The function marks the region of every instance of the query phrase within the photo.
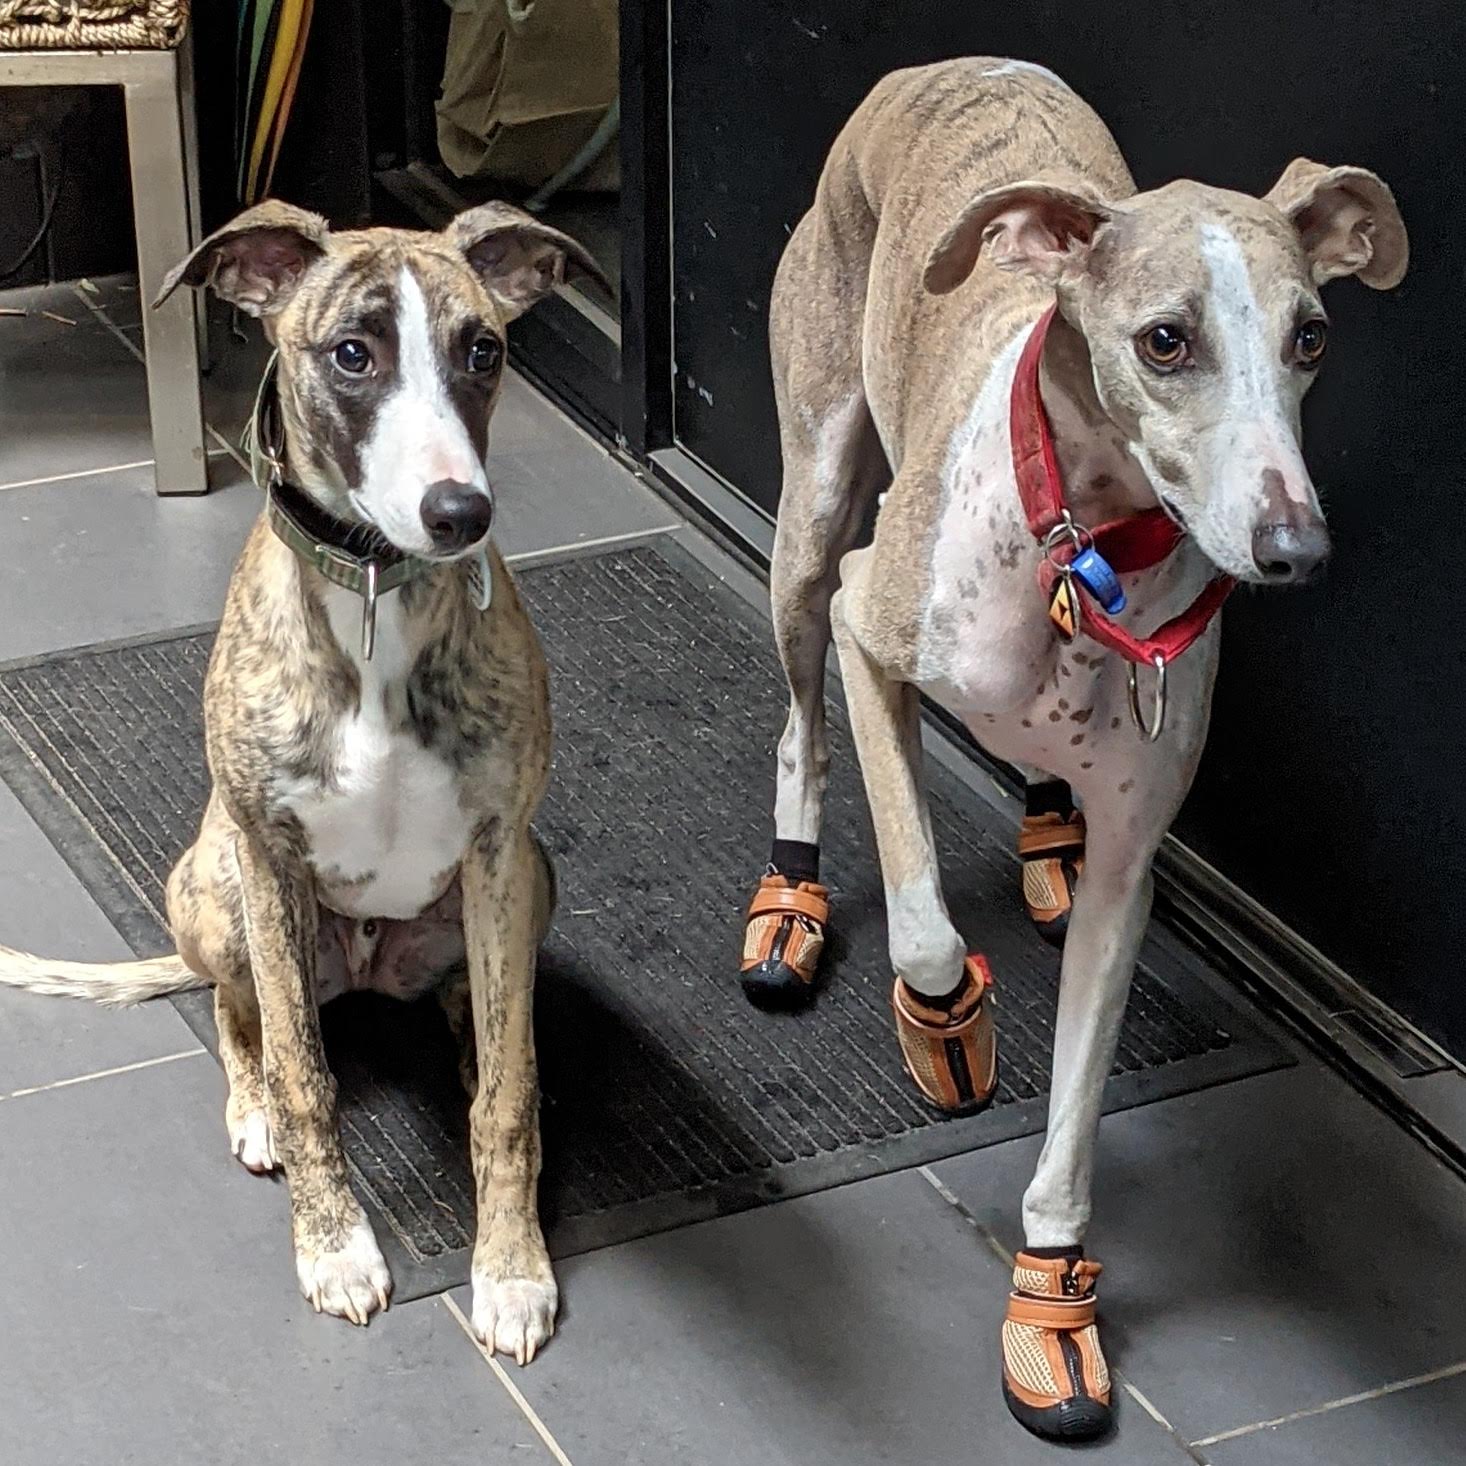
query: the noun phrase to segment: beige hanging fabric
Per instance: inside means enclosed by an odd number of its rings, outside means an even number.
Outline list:
[[[452,9],[441,99],[437,102],[438,140],[443,162],[458,177],[489,178],[517,189],[533,190],[566,166],[590,140],[618,93],[619,34],[616,0],[448,0]],[[583,189],[614,190],[619,183],[616,148],[609,148],[575,186]]]
[[[178,44],[186,30],[191,0],[0,0],[0,50],[76,49],[81,50],[171,49]]]

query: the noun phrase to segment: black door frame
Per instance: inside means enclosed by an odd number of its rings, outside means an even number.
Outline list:
[[[671,248],[668,19],[670,0],[620,0],[622,306],[620,446],[642,462],[671,443],[672,421]]]

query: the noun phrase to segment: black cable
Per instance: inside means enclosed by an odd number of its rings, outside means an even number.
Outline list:
[[[20,274],[25,268],[45,241],[49,233],[58,201],[64,175],[63,152],[58,149],[54,176],[44,208],[40,224],[34,236],[15,262],[8,267],[0,269],[0,284]]]

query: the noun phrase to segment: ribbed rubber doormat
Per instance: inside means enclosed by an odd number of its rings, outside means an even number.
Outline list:
[[[1012,830],[989,805],[940,768],[930,769],[934,818],[954,919],[997,972],[1002,1078],[996,1104],[974,1119],[936,1121],[903,1077],[891,1028],[884,920],[866,807],[844,713],[832,707],[833,764],[824,849],[838,924],[828,987],[810,1013],[769,1016],[748,1008],[735,982],[742,907],[768,847],[774,746],[784,715],[784,689],[764,620],[676,547],[642,548],[534,568],[519,577],[552,663],[556,748],[552,788],[537,827],[560,867],[561,905],[539,967],[537,1015],[546,1156],[542,1211],[559,1255],[923,1162],[1042,1129],[1059,958],[1030,930],[1019,901]],[[0,671],[0,771],[137,952],[165,950],[161,892],[170,865],[191,838],[206,795],[200,720],[201,686],[212,632],[92,647]],[[347,999],[327,1010],[327,1034],[353,1178],[376,1219],[403,1298],[464,1281],[473,1226],[464,1098],[436,1006]],[[1115,1109],[1273,1068],[1289,1060],[1219,993],[1196,955],[1154,926],[1131,999],[1106,1105]],[[178,1000],[195,1030],[213,1040],[208,994]]]

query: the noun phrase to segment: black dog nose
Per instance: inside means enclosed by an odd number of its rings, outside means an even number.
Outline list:
[[[1257,567],[1267,581],[1280,584],[1307,580],[1328,558],[1331,546],[1327,527],[1321,519],[1307,519],[1300,524],[1276,523],[1257,526],[1252,535],[1252,554]]]
[[[460,482],[445,479],[429,486],[421,502],[421,518],[436,551],[443,554],[457,553],[482,540],[491,526],[493,515],[493,501],[485,491]]]

